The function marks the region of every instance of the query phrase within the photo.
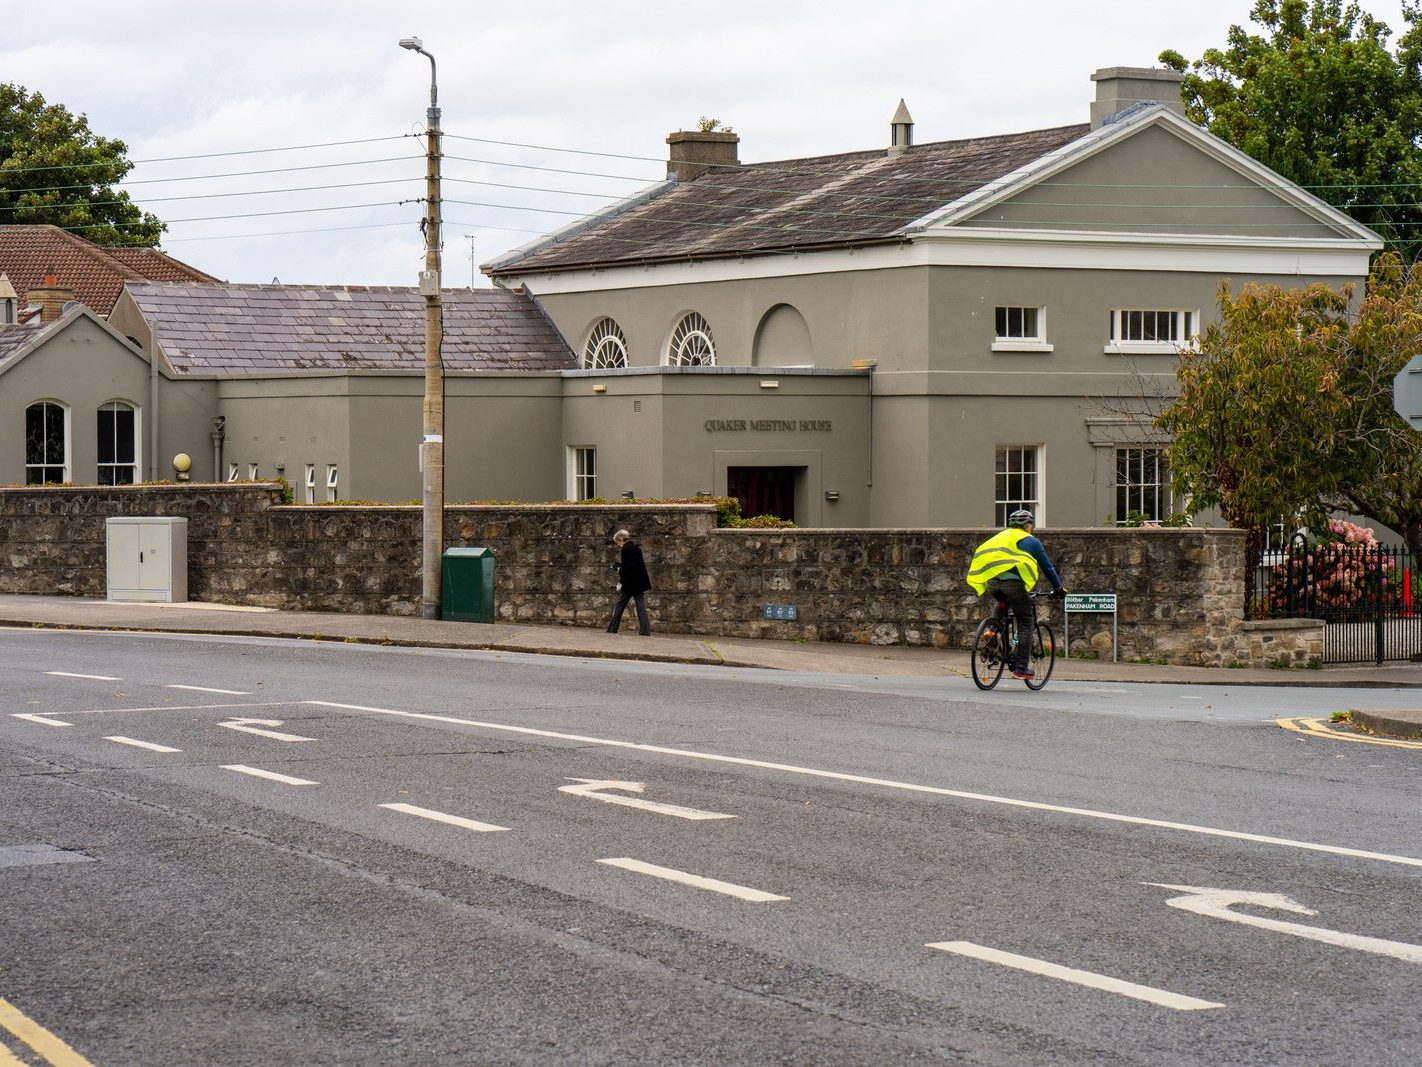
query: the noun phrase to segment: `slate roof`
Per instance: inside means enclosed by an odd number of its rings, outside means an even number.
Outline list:
[[[425,299],[412,287],[203,284],[130,282],[126,287],[174,368],[181,373],[253,376],[305,370],[414,370],[424,368]],[[520,290],[444,290],[443,360],[447,370],[561,370],[576,368],[577,360],[531,298]]]
[[[41,325],[11,324],[0,325],[0,369],[4,368],[7,360],[22,347],[41,336],[65,320],[61,319]]]
[[[917,145],[892,158],[885,149],[713,169],[688,182],[669,183],[663,191],[608,218],[529,245],[488,266],[492,276],[620,263],[697,258],[877,243],[901,238],[908,224],[1089,133],[1089,125],[1082,124],[1015,134]]]
[[[27,291],[41,287],[46,274],[54,273],[61,287],[73,290],[76,298],[98,314],[107,316],[112,309],[126,281],[153,278],[214,282],[218,279],[153,249],[105,249],[57,227],[48,225],[0,225],[0,272],[6,273],[22,300]]]

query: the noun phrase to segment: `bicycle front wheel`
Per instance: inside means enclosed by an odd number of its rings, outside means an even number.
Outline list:
[[[971,666],[973,681],[980,690],[990,690],[998,684],[1005,667],[1004,644],[1002,634],[997,620],[990,617],[980,623],[976,632],[971,655]]]
[[[1049,625],[1044,622],[1037,622],[1030,652],[1030,663],[1035,674],[1035,678],[1023,680],[1031,690],[1040,690],[1046,685],[1053,671],[1056,655],[1055,637]]]

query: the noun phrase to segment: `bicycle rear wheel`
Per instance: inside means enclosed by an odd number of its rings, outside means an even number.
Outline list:
[[[990,617],[981,621],[975,635],[971,656],[971,666],[973,681],[980,690],[990,690],[998,684],[1005,667],[1004,642],[997,620]]]
[[[1024,680],[1026,685],[1034,691],[1042,689],[1047,683],[1053,671],[1056,655],[1055,637],[1051,628],[1047,623],[1039,621],[1036,625],[1030,652],[1030,663],[1035,674],[1034,678]]]

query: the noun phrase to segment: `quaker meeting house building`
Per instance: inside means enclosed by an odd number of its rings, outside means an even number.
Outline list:
[[[1178,352],[1211,321],[1219,283],[1363,283],[1378,235],[1183,118],[1177,73],[1149,67],[1097,70],[1089,123],[1028,132],[918,145],[902,102],[881,148],[811,158],[742,164],[734,132],[673,132],[667,180],[484,265],[493,288],[444,291],[448,501],[734,496],[749,514],[772,513],[810,527],[990,526],[1024,505],[1050,526],[1091,526],[1175,509],[1148,398],[1171,394]],[[300,502],[418,499],[425,303],[415,288],[228,284],[158,271],[124,279],[111,308],[66,298],[62,271],[24,298],[0,281],[0,483],[123,483],[174,478],[173,457],[189,454],[194,481],[287,478]]]

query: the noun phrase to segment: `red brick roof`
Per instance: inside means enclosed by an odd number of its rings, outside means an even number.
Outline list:
[[[45,274],[54,274],[60,287],[73,290],[76,298],[98,314],[107,316],[112,309],[126,281],[140,281],[149,279],[214,282],[219,280],[155,249],[139,248],[105,249],[57,227],[48,225],[0,225],[0,273],[5,273],[22,301],[27,291],[42,287]]]
[[[690,181],[675,183],[613,215],[524,246],[492,264],[488,271],[495,277],[547,269],[573,269],[621,263],[677,260],[867,244],[898,239],[912,222],[1089,133],[1085,124],[1015,134],[922,144],[891,158],[884,149],[714,169]]]
[[[126,289],[157,337],[165,355],[179,373],[258,376],[273,373],[328,370],[417,370],[424,367],[425,300],[414,287],[164,283],[131,281]],[[444,290],[442,359],[449,370],[560,370],[576,368],[577,360],[534,301],[521,290]]]

